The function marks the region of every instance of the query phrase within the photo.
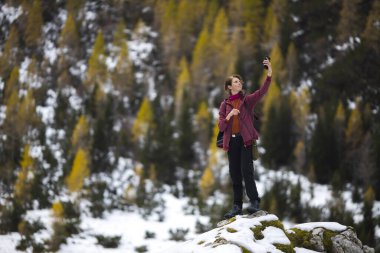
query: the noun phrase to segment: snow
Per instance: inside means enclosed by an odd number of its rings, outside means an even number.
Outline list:
[[[278,228],[270,226],[270,227],[265,228],[265,229],[262,233],[264,237],[264,240],[268,242],[270,244],[276,244],[274,243],[288,245],[292,244],[290,242],[290,241],[282,230]]]
[[[48,59],[49,63],[52,65],[53,65],[57,58],[59,53],[59,49],[55,47],[54,43],[53,42],[49,40],[45,40],[45,43],[43,47],[44,53],[45,58]]]
[[[3,19],[7,20],[10,23],[12,23],[23,13],[21,5],[17,8],[10,6],[9,7],[6,3],[5,5],[1,6],[0,19],[0,23],[3,24]]]
[[[304,231],[310,231],[314,229],[315,228],[324,228],[330,230],[339,232],[343,231],[347,229],[347,227],[336,222],[311,222],[309,223],[305,223],[296,225],[293,227]]]
[[[0,105],[0,126],[2,125],[6,117],[6,106],[2,105]]]
[[[104,218],[94,218],[85,214],[88,212],[82,212],[82,222],[80,226],[83,232],[68,239],[67,244],[62,245],[58,253],[72,253],[76,252],[87,253],[91,253],[96,252],[101,253],[112,252],[116,253],[133,252],[136,247],[146,245],[149,252],[160,252],[168,247],[177,246],[180,242],[169,241],[169,229],[174,230],[178,228],[185,229],[189,229],[189,236],[194,236],[196,219],[204,222],[208,222],[209,218],[197,215],[183,215],[183,209],[187,204],[187,199],[179,199],[169,194],[165,194],[163,198],[166,204],[165,222],[160,222],[152,219],[151,217],[143,218],[139,215],[138,210],[128,211],[115,210],[104,215]],[[40,231],[37,236],[37,241],[48,239],[52,233],[51,226],[54,220],[51,209],[28,211],[25,218],[30,221],[40,220],[48,229]],[[16,253],[15,247],[20,238],[18,232],[6,235],[0,235],[0,252]],[[97,240],[94,236],[100,234],[106,236],[121,236],[121,245],[116,249],[106,249],[97,244]],[[155,238],[149,239],[144,238],[146,231],[155,233]],[[226,249],[231,247],[222,247]]]
[[[303,248],[296,247],[294,248],[295,252],[296,253],[317,253],[317,251],[315,251]]]
[[[339,51],[347,51],[349,49],[354,50],[356,45],[361,43],[361,39],[358,37],[349,37],[348,41],[345,42],[339,45],[336,45],[335,48]]]
[[[0,76],[0,91],[3,91],[5,85],[4,82]]]
[[[67,87],[63,89],[62,90],[62,94],[63,94],[68,97],[69,97],[68,100],[70,104],[71,108],[72,108],[77,111],[79,111],[81,110],[83,101],[81,97],[78,95],[76,90],[72,87]]]
[[[15,232],[13,233],[12,233],[4,235],[0,235],[0,252],[9,253],[22,253],[25,251],[19,251],[15,249],[16,245],[17,245],[21,238],[20,234]]]
[[[277,249],[273,244],[279,243],[280,244],[291,245],[289,240],[281,229],[270,226],[266,227],[263,231],[264,239],[255,240],[252,230],[250,229],[257,226],[261,226],[261,221],[266,221],[279,220],[275,215],[268,214],[260,217],[236,216],[236,220],[230,223],[226,222],[223,226],[213,229],[196,237],[195,238],[184,243],[180,247],[176,246],[161,252],[176,253],[185,253],[196,252],[200,253],[215,252],[234,252],[236,247],[241,252],[241,247],[244,247],[254,253],[268,253],[266,252],[280,253],[281,251]],[[227,245],[223,245],[216,247],[218,238],[219,238],[223,241],[228,241]],[[230,245],[228,251],[222,250],[222,246],[226,246]]]

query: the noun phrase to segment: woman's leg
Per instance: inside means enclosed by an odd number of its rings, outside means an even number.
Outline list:
[[[241,152],[241,158],[242,172],[245,184],[246,191],[247,195],[250,200],[251,203],[256,200],[260,200],[259,199],[257,188],[254,179],[254,169],[252,155],[252,146],[244,147],[243,145]]]
[[[229,148],[228,154],[229,166],[229,171],[232,182],[233,188],[234,200],[234,204],[238,205],[241,209],[242,205],[243,188],[242,184],[241,163],[241,150],[242,140],[240,136],[238,137],[231,138]]]

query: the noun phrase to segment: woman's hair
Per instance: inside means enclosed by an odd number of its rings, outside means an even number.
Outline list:
[[[226,92],[230,93],[230,89],[229,91],[228,86],[231,86],[232,84],[233,77],[234,78],[236,78],[240,80],[242,85],[244,84],[244,82],[241,76],[237,74],[234,74],[230,76],[225,80],[224,88]],[[241,92],[244,96],[245,91],[243,90]]]

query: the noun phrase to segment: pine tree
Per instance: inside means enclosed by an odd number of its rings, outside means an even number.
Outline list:
[[[295,166],[296,171],[300,173],[303,168],[305,167],[306,163],[306,147],[308,143],[306,131],[307,131],[307,118],[310,112],[309,104],[310,102],[310,97],[309,90],[307,87],[300,90],[297,95],[293,90],[290,94],[290,107],[292,111],[292,116],[294,120],[294,126],[296,137],[297,138],[295,148],[293,152],[295,159],[294,168]]]
[[[212,58],[209,41],[210,39],[208,28],[205,25],[197,40],[192,56],[191,71],[192,80],[194,87],[190,90],[190,94],[193,100],[200,97],[201,90],[204,90],[208,80],[209,80],[210,76],[209,77],[211,71],[210,60]]]
[[[182,110],[180,117],[178,121],[177,127],[179,135],[176,142],[176,146],[178,150],[178,165],[187,170],[192,168],[195,155],[193,144],[195,138],[194,134],[193,123],[193,114],[194,116],[193,108],[190,107],[190,102],[188,97],[185,92]]]
[[[360,27],[359,24],[360,24],[359,9],[359,4],[362,2],[359,0],[343,0],[342,3],[342,7],[340,13],[340,19],[337,28],[337,34],[338,34],[337,38],[338,42],[342,43],[347,41],[350,37],[354,37],[358,35]]]
[[[31,9],[29,9],[27,24],[26,23],[25,39],[27,46],[33,48],[39,45],[41,41],[42,31],[43,20],[42,15],[41,1],[39,0],[34,0]]]
[[[200,143],[203,150],[206,150],[209,140],[210,130],[211,116],[208,110],[208,107],[205,101],[202,101],[199,105],[198,110],[195,116],[197,138]]]
[[[228,21],[224,9],[221,7],[216,18],[214,24],[210,38],[211,50],[212,54],[210,67],[211,67],[212,78],[208,81],[209,89],[211,89],[214,85],[215,80],[222,80],[228,75],[229,71],[234,71],[236,67],[237,55],[238,51],[237,50],[239,39],[239,33],[234,32],[231,39],[228,35]],[[221,84],[218,88],[222,89]],[[202,99],[205,99],[205,96],[203,95]]]
[[[380,199],[380,127],[378,124],[374,124],[373,127],[373,140],[371,148],[371,161],[373,164],[375,168],[375,172],[373,178],[373,183],[376,197],[376,201]]]
[[[363,243],[367,244],[368,245],[375,245],[375,227],[376,225],[373,218],[373,211],[374,201],[376,198],[375,193],[371,185],[366,190],[364,196],[363,216],[364,216],[362,228],[362,230],[360,234],[360,238],[363,238]]]
[[[334,176],[333,184],[337,189],[341,189],[343,183],[342,181],[342,177],[343,179],[346,172],[343,165],[342,164],[344,152],[345,136],[344,137],[345,123],[346,122],[345,115],[345,110],[342,102],[340,100],[339,102],[335,113],[334,120],[334,124],[333,122],[334,129],[332,129],[336,132],[337,144],[337,151],[336,156],[338,160],[338,170]]]
[[[212,47],[215,52],[219,52],[223,51],[225,45],[228,40],[228,20],[225,13],[224,8],[220,8],[214,23],[210,40]]]
[[[262,144],[265,149],[265,153],[262,157],[264,163],[276,169],[280,168],[282,166],[288,166],[294,161],[293,153],[296,143],[296,135],[294,131],[294,122],[290,106],[289,97],[287,96],[282,97],[274,104],[269,107],[269,111],[266,116],[261,136],[262,140]]]
[[[90,138],[89,125],[84,115],[81,115],[76,124],[71,137],[72,153],[76,153],[79,148],[84,149],[90,146]]]
[[[113,51],[119,52],[124,45],[127,41],[126,31],[126,26],[123,20],[121,20],[117,23],[113,37],[113,41],[112,43]]]
[[[348,120],[347,127],[345,131],[345,138],[350,145],[354,148],[358,146],[362,136],[363,136],[363,130],[362,132],[363,127],[362,125],[361,114],[358,107],[359,105],[358,103],[357,106],[352,110]]]
[[[261,26],[262,22],[261,21],[263,17],[264,10],[262,1],[258,0],[231,0],[228,5],[228,15],[229,19],[234,26],[241,27],[248,23],[255,24],[257,32],[261,30]]]
[[[18,173],[17,180],[15,184],[14,192],[16,201],[21,205],[25,207],[30,207],[32,198],[31,190],[35,174],[34,159],[30,155],[30,146],[26,145],[23,153],[21,163],[20,162],[21,168]]]
[[[183,55],[188,55],[191,53],[191,49],[193,45],[193,41],[191,39],[195,31],[194,31],[197,12],[197,5],[187,0],[179,0],[178,7],[175,20],[174,22],[176,26],[175,31],[178,38],[177,42],[180,43],[176,46],[179,53]],[[176,58],[180,57],[177,53]]]
[[[19,105],[17,113],[17,122],[18,122],[16,127],[19,133],[19,136],[22,136],[26,134],[34,128],[38,126],[41,122],[36,112],[36,107],[35,100],[32,89],[29,89],[27,95],[23,97]]]
[[[277,17],[274,12],[272,4],[267,10],[267,11],[264,23],[264,45],[263,45],[265,50],[269,50],[271,48],[277,43],[278,45],[280,42],[280,30],[278,21]],[[273,66],[277,66],[274,63]]]
[[[296,83],[297,78],[298,80],[300,68],[298,58],[298,53],[294,43],[292,42],[291,42],[288,47],[287,52],[285,63],[286,67],[286,80],[287,86],[294,86]]]
[[[174,100],[175,106],[175,116],[176,120],[178,120],[182,111],[182,104],[184,92],[189,89],[188,87],[190,84],[190,75],[188,65],[186,58],[182,58],[180,64],[180,73],[177,79],[175,93],[175,102]]]
[[[326,184],[330,182],[335,172],[339,166],[337,154],[337,140],[336,133],[333,126],[333,118],[335,113],[330,106],[326,105],[318,110],[318,120],[312,136],[310,147],[310,159],[311,165],[315,172],[316,181],[320,183]]]
[[[246,24],[247,23],[255,24],[255,32],[259,33],[262,29],[262,21],[264,14],[264,9],[263,2],[259,0],[242,0],[243,8],[243,20]]]
[[[99,31],[96,38],[91,55],[88,62],[88,67],[86,79],[87,89],[91,90],[95,88],[96,84],[100,85],[104,83],[106,79],[106,75],[107,73],[105,64],[104,59],[105,61],[105,49],[103,35],[102,31]]]
[[[132,128],[132,138],[134,141],[143,140],[146,136],[148,132],[149,128],[155,127],[153,125],[153,111],[149,99],[145,97],[142,102],[138,112]]]
[[[276,104],[278,102],[281,95],[279,87],[275,81],[276,80],[272,80],[272,83],[271,83],[263,102],[263,107],[262,112],[264,117],[264,121],[265,123],[266,119],[268,116],[270,108]]]
[[[241,0],[230,0],[228,4],[228,17],[231,22],[232,25],[237,26],[242,26],[243,24],[243,14],[242,16],[243,10],[243,1]]]
[[[78,192],[82,189],[84,184],[84,180],[88,177],[90,173],[89,166],[89,155],[87,151],[81,148],[76,153],[72,168],[70,173],[66,179],[66,184],[69,191],[73,193],[74,192]]]
[[[18,64],[19,60],[19,34],[16,25],[12,25],[6,41],[4,45],[4,48],[1,56],[0,57],[0,66],[2,66],[0,70],[0,77],[3,77],[4,79],[8,77],[12,69],[13,68]]]
[[[52,211],[55,218],[59,219],[63,219],[64,217],[64,209],[62,203],[59,201],[57,201],[53,203],[52,207]]]
[[[122,93],[120,94],[127,95],[131,99],[133,99],[133,88],[134,77],[133,66],[129,58],[128,47],[126,42],[120,44],[121,48],[120,46],[119,52],[117,56],[117,63],[115,69],[112,74],[112,81],[115,86],[116,89]]]
[[[208,1],[207,2],[207,7],[204,9],[205,13],[205,14],[202,25],[202,29],[206,28],[206,29],[210,30],[214,24],[215,18],[217,15],[220,8],[220,5],[218,0],[210,0]]]
[[[380,35],[380,29],[378,24],[380,19],[380,0],[374,0],[372,6],[371,10],[367,18],[366,26],[364,30],[362,35],[366,42],[374,49],[379,53]]]
[[[199,184],[201,190],[201,194],[203,199],[206,200],[209,195],[210,197],[210,194],[212,191],[215,185],[215,181],[212,170],[210,167],[207,167],[204,171]]]
[[[67,11],[75,17],[78,12],[81,8],[85,2],[85,0],[68,0],[66,3],[66,7]]]
[[[63,27],[60,34],[59,43],[59,45],[63,50],[64,48],[63,55],[71,55],[75,57],[79,57],[80,47],[79,49],[80,43],[79,36],[75,21],[72,15],[70,14],[69,14]],[[66,59],[70,57],[65,57]]]
[[[18,118],[13,115],[17,115],[19,104],[18,94],[17,90],[13,90],[10,96],[6,102],[6,117],[4,123],[4,129],[6,134],[7,132],[7,135],[12,136],[15,138],[18,137],[22,137],[19,134],[18,128],[14,127],[18,125]]]
[[[5,102],[5,104],[13,92],[14,91],[18,91],[20,85],[19,82],[19,69],[16,65],[16,67],[14,67],[8,80],[5,84],[4,97],[4,99],[3,99]]]

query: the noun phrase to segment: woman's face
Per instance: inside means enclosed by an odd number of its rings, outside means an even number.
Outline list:
[[[230,86],[228,86],[232,95],[239,93],[242,89],[242,84],[241,80],[237,79],[239,78],[233,77],[232,82]]]

